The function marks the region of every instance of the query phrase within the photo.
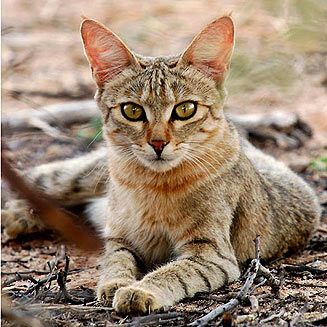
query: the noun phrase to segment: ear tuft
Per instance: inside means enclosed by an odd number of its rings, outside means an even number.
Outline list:
[[[91,19],[84,19],[81,25],[81,31],[85,52],[91,66],[92,71],[97,84],[101,87],[114,76],[118,74],[137,61],[132,53],[122,41],[116,35],[103,25]]]
[[[185,63],[193,66],[197,69],[210,76],[218,83],[222,82],[224,79],[229,67],[229,63],[232,53],[234,45],[234,24],[230,16],[224,16],[215,20],[203,29],[194,39],[180,58],[179,63]]]

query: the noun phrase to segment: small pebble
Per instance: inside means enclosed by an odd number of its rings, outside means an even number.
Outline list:
[[[314,268],[318,268],[321,264],[323,262],[319,260],[315,260],[312,264],[311,266]]]

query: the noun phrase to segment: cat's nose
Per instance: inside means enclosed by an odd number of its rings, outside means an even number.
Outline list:
[[[169,141],[161,140],[151,140],[148,142],[150,146],[151,145],[158,156],[159,157],[160,157],[162,152],[163,152],[164,147],[169,143]]]

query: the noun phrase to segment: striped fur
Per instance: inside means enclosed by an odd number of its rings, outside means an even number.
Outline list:
[[[271,259],[296,250],[305,245],[318,222],[320,213],[317,200],[312,190],[283,164],[257,150],[245,140],[241,139],[232,123],[227,120],[222,109],[226,95],[224,81],[234,43],[233,24],[229,17],[223,17],[209,24],[194,40],[181,57],[163,57],[151,58],[135,55],[111,32],[95,21],[86,20],[81,27],[86,53],[89,59],[98,88],[95,98],[103,115],[103,129],[106,141],[106,151],[94,160],[90,157],[69,161],[37,168],[27,175],[31,183],[41,183],[46,192],[67,203],[81,202],[90,197],[101,196],[106,186],[108,194],[90,204],[89,213],[92,220],[105,224],[102,228],[107,247],[102,260],[103,269],[98,288],[98,298],[105,304],[113,303],[115,310],[124,313],[139,312],[146,313],[175,303],[198,292],[212,291],[239,277],[241,265],[254,256],[254,237],[261,234],[261,254],[264,259]],[[175,105],[185,101],[197,102],[197,113],[189,120],[175,120],[171,118]],[[133,102],[143,107],[146,115],[146,121],[129,121],[121,114],[121,103]],[[151,140],[163,140],[167,143],[159,159],[150,144]],[[107,166],[105,173],[92,174],[91,166],[97,167],[100,161]],[[72,188],[78,178],[78,188]],[[92,177],[97,176],[97,183]]]

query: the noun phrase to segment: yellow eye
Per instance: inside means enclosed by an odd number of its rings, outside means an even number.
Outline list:
[[[196,112],[196,104],[193,102],[187,101],[189,102],[184,102],[175,106],[173,114],[175,119],[184,120],[188,119],[192,117],[193,117]]]
[[[127,104],[122,104],[121,109],[122,115],[128,120],[135,121],[144,120],[145,118],[145,114],[144,109],[140,106],[134,103],[125,103]]]

